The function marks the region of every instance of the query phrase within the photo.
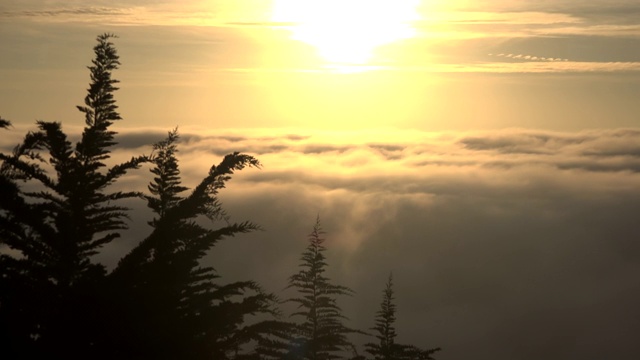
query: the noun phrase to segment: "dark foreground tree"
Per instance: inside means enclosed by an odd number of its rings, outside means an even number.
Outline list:
[[[247,318],[254,314],[273,315],[275,298],[251,281],[220,284],[213,268],[201,265],[200,260],[220,239],[256,229],[251,222],[229,223],[216,196],[236,171],[260,164],[254,157],[237,153],[229,154],[186,196],[180,195],[188,189],[181,186],[176,155],[177,131],[170,132],[168,138],[156,144],[152,157],[138,156],[125,163],[107,167],[111,146],[116,145],[111,125],[120,118],[113,95],[117,81],[110,74],[120,63],[110,34],[99,35],[90,71],[91,81],[83,106],[77,107],[84,115],[86,125],[79,142],[73,146],[59,123],[38,121],[38,131],[28,133],[11,155],[0,154],[0,302],[0,358],[107,359],[227,359],[258,355],[242,346],[251,341],[281,340],[283,326],[275,320],[249,322]],[[92,257],[126,228],[127,209],[118,200],[143,197],[156,215],[150,223],[154,229],[109,274],[103,265],[92,261]],[[152,162],[154,178],[148,188],[150,196],[138,191],[108,191],[117,179],[146,162]],[[0,118],[0,128],[10,127],[9,121]],[[218,226],[206,225],[206,218]]]
[[[108,157],[115,133],[109,129],[113,122],[120,119],[113,95],[117,81],[111,78],[111,71],[119,66],[118,55],[110,40],[113,36],[105,33],[97,38],[98,43],[94,48],[95,58],[90,66],[91,84],[83,106],[78,107],[85,115],[86,126],[79,142],[73,146],[63,131],[60,123],[37,121],[38,131],[28,133],[11,155],[1,154],[3,183],[9,190],[0,202],[1,243],[12,250],[0,256],[0,268],[2,283],[0,289],[0,329],[4,349],[19,349],[35,356],[39,353],[83,354],[89,352],[93,341],[91,332],[86,330],[96,321],[95,299],[105,272],[104,265],[93,263],[90,258],[103,246],[119,236],[119,231],[125,228],[126,207],[113,204],[119,200],[139,196],[138,192],[111,192],[107,190],[119,177],[148,160],[143,156],[134,157],[130,161],[107,168],[104,162]]]
[[[376,313],[375,326],[371,329],[376,332],[376,337],[379,343],[368,343],[365,345],[367,354],[368,352],[376,360],[433,360],[431,355],[441,349],[437,348],[427,350],[423,350],[415,346],[398,344],[394,341],[397,335],[394,325],[395,321],[396,306],[394,303],[394,293],[393,288],[392,275],[390,274],[383,293],[383,297],[380,310]]]
[[[229,223],[217,198],[218,191],[223,188],[234,172],[248,166],[259,167],[259,162],[251,156],[235,153],[226,156],[220,164],[211,168],[208,174],[187,197],[180,196],[187,188],[182,186],[176,157],[178,133],[174,129],[166,139],[154,145],[155,154],[151,171],[155,176],[148,188],[152,195],[145,197],[156,216],[150,223],[154,231],[122,260],[110,276],[114,306],[113,312],[127,315],[113,323],[117,339],[108,343],[116,343],[118,351],[114,356],[138,358],[193,359],[224,359],[237,358],[253,352],[244,346],[251,341],[259,341],[278,332],[277,321],[247,323],[247,318],[256,315],[277,315],[276,299],[251,281],[236,282],[222,285],[217,282],[219,277],[212,267],[201,266],[200,260],[222,238],[258,229],[251,222]],[[204,222],[223,223],[221,227],[205,226]]]
[[[301,258],[300,271],[290,277],[288,287],[297,291],[298,296],[287,300],[297,305],[297,310],[291,315],[301,319],[297,327],[296,337],[286,357],[292,359],[301,359],[320,360],[341,358],[344,352],[350,351],[353,347],[346,335],[355,331],[345,326],[342,321],[346,319],[337,303],[337,296],[353,295],[353,291],[348,287],[332,284],[329,278],[324,275],[327,266],[325,254],[323,233],[318,216],[312,232],[308,235],[309,243]]]

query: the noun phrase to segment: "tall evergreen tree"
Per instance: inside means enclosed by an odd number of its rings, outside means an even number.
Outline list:
[[[80,141],[73,147],[58,122],[37,121],[38,131],[28,133],[11,155],[1,154],[4,181],[8,181],[11,187],[10,196],[3,196],[0,202],[0,222],[3,226],[0,241],[18,255],[4,254],[0,256],[0,270],[3,283],[0,292],[0,326],[6,348],[20,348],[52,355],[86,353],[92,346],[94,334],[86,330],[96,315],[95,308],[98,287],[105,274],[104,265],[92,263],[91,258],[101,247],[119,236],[119,231],[125,228],[126,208],[113,203],[118,200],[139,196],[139,192],[109,192],[108,188],[120,177],[147,160],[143,155],[104,170],[115,133],[109,129],[113,122],[120,119],[113,96],[115,80],[111,78],[111,73],[119,64],[117,52],[110,40],[114,35],[105,34],[98,36],[93,63],[90,67],[91,83],[83,106],[77,108],[85,114],[86,125]],[[18,186],[20,181],[28,182],[27,186]]]
[[[84,104],[77,107],[85,116],[85,127],[79,142],[73,146],[59,123],[38,121],[38,131],[28,133],[11,155],[0,154],[0,292],[0,345],[3,355],[12,358],[125,358],[254,359],[282,347],[290,332],[289,325],[272,318],[264,321],[248,321],[252,315],[277,315],[275,296],[265,293],[253,280],[220,285],[218,275],[212,267],[201,265],[200,260],[220,239],[256,229],[251,222],[230,223],[216,196],[236,170],[261,165],[254,157],[238,153],[229,154],[186,196],[180,195],[188,189],[182,185],[176,155],[177,130],[170,132],[167,138],[155,145],[152,158],[141,156],[108,168],[109,147],[116,144],[110,126],[120,118],[113,95],[117,81],[110,76],[120,63],[110,34],[99,35],[90,71],[91,82]],[[126,209],[114,201],[132,197],[144,197],[155,214],[152,233],[122,259],[114,271],[108,275],[104,266],[91,262],[91,257],[125,228]],[[122,175],[148,161],[153,161],[153,180],[148,187],[150,196],[138,192],[108,192],[109,187]],[[254,340],[258,345],[256,350],[247,349],[246,344]],[[0,128],[9,128],[10,122],[0,118]],[[223,226],[204,226],[204,218]]]
[[[365,345],[367,353],[373,356],[375,360],[434,360],[431,356],[435,352],[440,351],[440,348],[425,350],[412,345],[397,344],[395,341],[397,334],[394,325],[396,318],[396,306],[394,303],[394,296],[392,275],[390,274],[383,292],[383,297],[380,309],[376,314],[375,325],[372,329],[376,332],[376,337],[379,343],[368,343]]]
[[[309,243],[306,249],[302,254],[299,272],[290,277],[288,287],[297,291],[298,296],[287,300],[297,305],[297,310],[291,315],[302,319],[297,328],[296,337],[287,357],[294,359],[325,360],[341,358],[343,353],[352,349],[352,345],[346,335],[355,332],[344,325],[342,321],[346,319],[336,301],[338,296],[352,295],[353,291],[348,287],[332,284],[329,278],[324,275],[327,265],[325,255],[324,240],[319,218],[318,216],[312,232],[308,235]]]

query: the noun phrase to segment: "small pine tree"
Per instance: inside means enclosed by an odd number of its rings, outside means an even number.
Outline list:
[[[372,329],[378,333],[374,336],[379,340],[379,344],[371,343],[366,344],[366,351],[373,356],[375,360],[390,360],[394,359],[394,354],[396,331],[394,326],[396,306],[393,302],[394,298],[392,278],[392,275],[390,274],[383,293],[383,299],[381,303],[381,307],[376,316],[375,325]]]
[[[10,121],[7,120],[0,117],[0,128],[7,128],[11,126],[11,125]]]
[[[325,255],[324,240],[319,217],[318,217],[312,231],[309,235],[309,243],[301,258],[300,271],[290,277],[288,287],[297,291],[298,296],[287,300],[297,305],[297,309],[292,315],[303,319],[297,326],[296,336],[287,357],[295,359],[323,360],[341,358],[340,353],[351,350],[353,346],[347,338],[347,334],[355,332],[344,325],[342,320],[346,319],[336,301],[337,296],[349,296],[354,293],[350,288],[332,284],[324,274],[327,265]]]
[[[377,343],[368,343],[365,345],[367,353],[373,356],[374,360],[434,360],[430,355],[442,349],[438,348],[424,350],[412,345],[406,345],[398,344],[394,341],[397,335],[394,325],[396,318],[396,306],[394,302],[393,280],[390,274],[383,292],[383,299],[381,303],[381,307],[376,314],[375,325],[372,329],[376,332],[376,338],[380,341]]]

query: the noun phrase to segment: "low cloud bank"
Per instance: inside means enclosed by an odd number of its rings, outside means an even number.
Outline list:
[[[316,217],[319,213],[327,235],[329,277],[356,290],[355,297],[341,301],[353,327],[371,328],[388,272],[395,273],[399,340],[427,347],[439,346],[444,349],[437,359],[462,359],[471,356],[480,359],[532,359],[601,358],[633,359],[640,350],[636,338],[640,330],[638,303],[640,299],[640,230],[637,219],[640,212],[640,129],[592,130],[572,133],[517,129],[488,132],[431,133],[391,130],[357,133],[284,130],[223,131],[215,134],[183,128],[179,156],[185,184],[192,186],[227,152],[238,151],[254,155],[263,163],[263,169],[247,169],[237,173],[220,197],[233,221],[252,220],[265,230],[224,241],[204,260],[228,280],[254,279],[284,299],[287,278],[295,271]],[[98,260],[111,264],[150,229],[145,224],[149,214],[142,203],[134,203],[132,230],[108,248]],[[149,142],[160,140],[167,132],[125,130],[119,136],[120,145],[114,151],[113,160],[129,158],[134,153],[150,153]],[[123,180],[122,187],[144,189],[151,177],[143,170]]]
[[[401,340],[427,346],[443,346],[442,359],[468,358],[470,348],[478,359],[597,358],[631,359],[640,349],[634,336],[640,331],[638,303],[640,280],[640,230],[636,223],[640,207],[640,129],[595,130],[573,133],[513,129],[495,132],[437,133],[374,131],[367,133],[259,133],[190,136],[185,132],[186,143],[181,150],[183,172],[194,178],[224,153],[238,150],[258,156],[265,168],[240,172],[220,196],[234,220],[250,219],[265,227],[265,231],[226,241],[207,259],[227,278],[252,278],[285,298],[286,278],[293,273],[316,215],[320,214],[328,236],[330,277],[355,289],[358,295],[341,302],[355,326],[365,329],[371,326],[386,275],[392,270],[397,281],[398,325]]]

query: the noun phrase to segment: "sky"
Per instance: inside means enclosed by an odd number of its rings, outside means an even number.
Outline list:
[[[425,347],[443,347],[436,359],[635,359],[640,351],[640,241],[640,117],[640,4],[636,0],[474,1],[359,0],[53,1],[0,2],[0,115],[15,126],[0,137],[0,150],[8,152],[37,120],[60,121],[69,133],[80,135],[84,117],[74,107],[81,104],[89,81],[88,70],[96,35],[111,31],[123,66],[113,74],[121,82],[116,97],[123,120],[114,125],[119,145],[113,149],[113,161],[152,151],[150,146],[178,125],[181,136],[179,159],[185,184],[192,186],[228,152],[239,151],[256,156],[264,166],[238,172],[220,196],[232,220],[252,220],[265,230],[224,241],[205,260],[229,280],[254,279],[283,298],[287,277],[293,274],[318,214],[326,232],[330,278],[355,290],[355,297],[340,302],[355,328],[371,328],[388,274],[393,271],[396,292],[398,341]],[[131,230],[95,259],[111,266],[149,231],[144,205],[134,201]],[[151,178],[143,169],[116,185],[122,188],[144,188]]]

